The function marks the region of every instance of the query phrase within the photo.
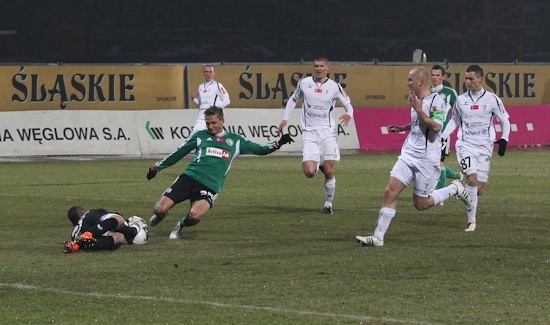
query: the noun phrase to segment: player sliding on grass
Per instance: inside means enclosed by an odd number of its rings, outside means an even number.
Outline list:
[[[262,145],[247,140],[240,135],[225,131],[223,127],[225,121],[223,109],[216,107],[211,107],[205,110],[205,119],[207,130],[201,130],[195,133],[182,145],[169,155],[149,169],[147,173],[147,180],[153,179],[159,171],[175,164],[189,153],[195,149],[195,156],[184,171],[163,194],[154,207],[154,214],[150,220],[151,226],[155,226],[165,218],[168,211],[176,204],[190,199],[191,206],[187,216],[178,221],[169,238],[174,239],[180,238],[185,227],[197,225],[210,209],[221,190],[230,168],[233,160],[241,154],[265,155],[273,152],[285,144],[294,141],[288,134],[283,135],[279,141]]]
[[[134,216],[126,220],[118,213],[109,212],[104,209],[97,209],[87,210],[80,206],[73,206],[68,211],[67,216],[74,228],[71,234],[71,241],[65,243],[65,253],[69,253],[81,250],[113,250],[119,248],[125,241],[129,244],[146,244],[148,236],[148,228],[146,222],[140,217]]]
[[[396,213],[397,199],[400,193],[410,184],[414,183],[413,200],[415,208],[419,210],[424,210],[442,202],[455,195],[467,205],[471,204],[470,195],[465,189],[461,181],[455,179],[451,185],[434,191],[440,175],[441,139],[440,132],[445,119],[446,105],[442,98],[439,94],[430,92],[428,82],[428,74],[423,67],[412,68],[409,74],[407,84],[410,90],[409,95],[409,104],[411,108],[411,123],[404,126],[389,125],[388,129],[392,132],[410,131],[404,142],[398,159],[390,173],[390,180],[385,189],[382,206],[379,212],[378,223],[372,236],[356,236],[356,241],[365,246],[384,246],[384,236],[392,220]]]

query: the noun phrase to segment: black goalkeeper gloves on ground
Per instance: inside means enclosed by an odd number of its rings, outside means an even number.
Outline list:
[[[294,141],[290,136],[289,134],[284,134],[280,139],[280,140],[276,142],[277,149],[278,148],[285,144],[294,142]]]
[[[506,149],[507,145],[507,141],[506,140],[501,138],[501,139],[498,140],[494,142],[499,145],[498,154],[500,156],[504,156]]]

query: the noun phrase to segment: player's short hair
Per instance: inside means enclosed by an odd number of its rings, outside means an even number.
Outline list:
[[[323,61],[327,63],[329,62],[329,60],[327,56],[325,55],[318,55],[313,58],[313,61]]]
[[[444,67],[438,64],[436,66],[435,64],[432,68],[432,70],[440,70],[442,71],[442,75],[446,75],[445,74],[446,71]]]
[[[485,76],[484,75],[483,69],[478,65],[471,65],[467,68],[466,72],[473,72],[477,75],[481,77]]]
[[[207,109],[206,109],[204,113],[205,117],[208,116],[217,116],[220,120],[224,119],[224,113],[222,108],[214,106],[212,106]]]
[[[83,215],[86,213],[86,209],[80,206],[72,206],[68,211],[67,216],[68,218],[71,222],[73,226],[76,226],[82,215]]]

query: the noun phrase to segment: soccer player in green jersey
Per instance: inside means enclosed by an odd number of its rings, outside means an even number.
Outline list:
[[[445,68],[440,65],[433,65],[431,72],[431,79],[432,85],[430,88],[430,92],[438,92],[443,98],[446,104],[446,119],[445,119],[442,131],[444,130],[450,119],[451,108],[452,108],[458,96],[456,91],[452,88],[444,85],[444,81],[446,77],[445,72]],[[462,175],[458,172],[455,172],[444,163],[446,156],[448,156],[450,152],[450,145],[448,139],[442,139],[441,158],[441,172],[438,184],[437,183],[436,190],[446,186],[446,179],[461,179]],[[439,204],[443,206],[443,202]]]
[[[223,109],[218,107],[211,107],[205,110],[205,120],[207,129],[193,133],[187,141],[173,152],[149,169],[147,175],[148,180],[152,179],[158,172],[175,164],[189,153],[195,149],[194,158],[187,166],[184,172],[180,175],[176,179],[164,193],[154,207],[154,214],[150,220],[151,226],[155,226],[165,218],[168,212],[174,205],[187,200],[191,201],[191,207],[186,217],[178,221],[169,238],[174,239],[181,238],[184,228],[197,225],[210,209],[221,190],[230,168],[233,160],[241,154],[265,155],[273,152],[283,145],[295,141],[287,134],[283,135],[279,141],[262,145],[248,140],[238,134],[228,132],[224,130],[224,116]]]

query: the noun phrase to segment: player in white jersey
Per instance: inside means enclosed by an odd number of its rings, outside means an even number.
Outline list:
[[[453,115],[444,132],[443,136],[449,136],[458,126],[457,139],[455,146],[457,153],[457,158],[463,172],[466,176],[467,183],[465,187],[470,194],[472,202],[467,208],[468,223],[465,231],[475,231],[477,222],[476,217],[478,198],[485,190],[489,175],[490,165],[496,134],[493,123],[493,118],[496,117],[500,122],[502,126],[501,138],[497,142],[499,146],[498,154],[503,157],[509,139],[510,129],[509,116],[500,98],[493,93],[484,89],[482,85],[484,76],[483,69],[478,65],[472,65],[467,68],[465,78],[468,91],[458,97],[453,108]]]
[[[470,204],[469,196],[461,182],[456,180],[448,186],[434,191],[440,175],[441,138],[440,134],[446,115],[445,101],[438,93],[430,93],[427,72],[423,67],[416,67],[409,72],[407,84],[410,90],[408,102],[411,108],[411,123],[404,126],[392,125],[388,126],[389,131],[394,132],[410,131],[406,138],[402,147],[400,156],[390,172],[390,180],[385,189],[382,206],[379,212],[378,222],[373,235],[369,236],[356,236],[357,242],[364,246],[383,246],[385,234],[396,212],[398,195],[410,184],[414,182],[413,201],[416,210],[424,210],[442,202],[455,195],[466,204]]]
[[[445,69],[442,65],[434,65],[431,70],[431,78],[432,86],[430,87],[430,91],[439,93],[445,101],[447,108],[447,116],[442,129],[444,130],[451,116],[450,111],[454,104],[458,95],[456,91],[453,88],[443,85],[446,78]],[[442,138],[441,159],[440,166],[441,164],[441,169],[440,178],[436,187],[437,189],[445,187],[447,178],[454,179],[462,179],[462,174],[458,172],[454,172],[450,167],[446,166],[445,161],[446,157],[450,154],[450,146],[449,139]]]
[[[207,108],[214,106],[224,108],[230,104],[230,98],[228,93],[222,84],[214,80],[215,74],[214,67],[211,65],[204,65],[203,72],[205,82],[198,86],[198,92],[193,92],[191,95],[192,100],[199,106],[199,112],[193,128],[192,134],[200,130],[205,130],[206,126],[204,113]]]
[[[298,82],[297,87],[288,100],[283,119],[280,124],[278,130],[281,134],[296,106],[298,100],[302,100],[301,126],[302,130],[302,163],[303,171],[307,178],[313,178],[319,169],[325,175],[325,196],[324,213],[329,214],[333,213],[332,205],[336,186],[336,180],[334,174],[334,168],[335,162],[340,160],[340,154],[337,139],[337,125],[333,111],[337,100],[344,108],[346,113],[342,114],[339,118],[343,126],[347,126],[353,115],[353,109],[350,99],[340,84],[328,78],[329,64],[327,57],[319,57],[314,59],[313,64],[314,71],[313,76],[305,77]]]

